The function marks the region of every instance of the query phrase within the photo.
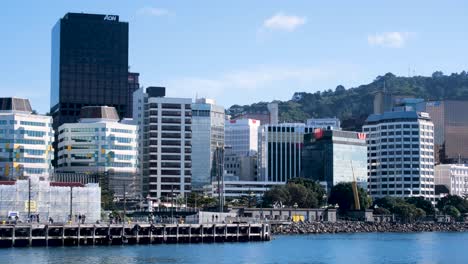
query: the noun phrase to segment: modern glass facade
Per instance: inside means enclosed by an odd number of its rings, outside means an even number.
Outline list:
[[[68,13],[58,21],[52,30],[51,73],[51,111],[54,121],[54,129],[64,123],[72,123],[78,120],[82,106],[99,105],[112,106],[116,108],[120,117],[131,117],[131,109],[128,105],[130,101],[131,94],[129,90],[128,55],[128,23],[119,21],[119,17],[112,15],[100,15],[77,13]]]
[[[367,148],[365,138],[365,134],[353,132],[316,129],[314,133],[304,135],[304,148],[302,154],[302,166],[301,173],[302,177],[309,178],[322,182],[326,182],[328,191],[336,184],[342,182],[353,182],[353,174],[359,186],[367,189]]]
[[[224,133],[225,119],[224,108],[215,104],[214,100],[208,99],[199,99],[196,103],[192,104],[192,132],[193,136],[192,147],[192,176],[192,187],[200,189],[205,185],[211,184],[212,177],[213,157],[217,147],[224,147]]]
[[[278,182],[286,182],[289,179],[301,176],[301,156],[305,133],[311,133],[314,129],[301,123],[283,123],[285,124],[273,125],[262,125],[259,132],[259,160],[260,180]]]
[[[455,163],[468,163],[468,115],[466,114],[468,111],[468,101],[455,101],[448,100],[444,101],[433,101],[420,104],[421,111],[428,112],[434,124],[434,139],[436,154],[436,163],[442,163],[446,164]]]

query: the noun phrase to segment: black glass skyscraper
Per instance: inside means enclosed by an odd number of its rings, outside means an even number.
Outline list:
[[[120,22],[117,15],[103,15],[76,13],[68,13],[53,26],[52,35],[51,89],[51,111],[54,121],[54,129],[64,123],[76,122],[80,115],[80,109],[84,106],[92,106],[101,105],[112,106],[117,109],[120,118],[131,117],[132,109],[129,105],[133,91],[129,91],[128,54],[128,42],[129,26],[127,22]]]

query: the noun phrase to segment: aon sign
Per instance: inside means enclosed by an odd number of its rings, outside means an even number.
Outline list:
[[[112,21],[116,21],[117,20],[117,16],[113,15],[106,15],[104,18],[104,20]]]

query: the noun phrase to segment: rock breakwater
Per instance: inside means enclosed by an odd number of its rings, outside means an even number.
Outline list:
[[[341,221],[336,223],[324,222],[308,222],[294,223],[283,225],[272,226],[272,234],[312,234],[335,233],[360,233],[383,232],[468,232],[468,223],[427,223],[423,222],[419,223],[410,223],[406,224],[385,222],[381,223],[350,221]]]

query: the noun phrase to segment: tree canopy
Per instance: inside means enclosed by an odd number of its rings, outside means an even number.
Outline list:
[[[454,207],[462,214],[468,213],[468,201],[465,199],[459,196],[453,195],[448,195],[439,200],[438,204],[437,202],[437,207],[440,211],[444,211],[444,209],[448,206],[452,206]]]
[[[324,196],[326,192],[318,183],[313,181],[309,179],[300,178],[291,179],[287,184],[279,186],[275,186],[265,193],[263,197],[263,206],[267,207],[271,207],[277,203],[279,203],[287,207],[292,207],[296,205],[301,208],[316,208],[320,206]]]
[[[352,189],[352,183],[339,183],[332,187],[328,201],[329,204],[338,204],[340,212],[344,212],[355,209],[354,206],[354,197]],[[358,192],[360,204],[361,209],[366,209],[370,207],[371,203],[371,199],[368,195],[366,191],[360,187],[358,187]]]
[[[393,197],[387,196],[374,200],[374,212],[377,214],[395,214],[401,220],[405,222],[410,222],[421,219],[428,215],[433,215],[435,211],[433,206],[431,202],[426,200],[422,197],[413,197],[402,199],[404,198]]]

